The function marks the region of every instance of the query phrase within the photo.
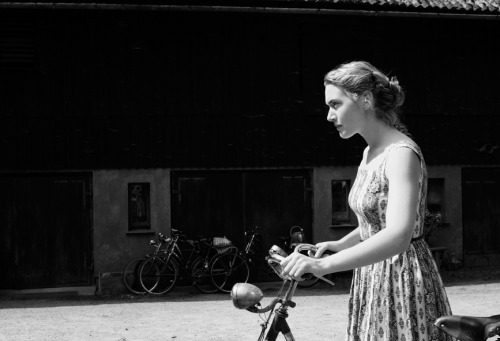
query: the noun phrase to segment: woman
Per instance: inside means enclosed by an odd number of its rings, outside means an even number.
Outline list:
[[[315,258],[294,253],[281,262],[285,273],[297,278],[306,273],[312,273],[317,276],[354,269],[350,295],[347,340],[420,340],[448,340],[447,336],[432,325],[437,317],[452,314],[443,284],[427,244],[423,238],[423,230],[427,185],[427,174],[424,159],[418,146],[408,135],[396,112],[404,100],[404,94],[398,82],[394,77],[390,79],[370,63],[360,61],[344,64],[329,72],[324,79],[326,104],[329,108],[327,119],[334,124],[341,138],[347,139],[359,133],[367,143],[357,175],[349,196],[349,205],[356,214],[359,226],[341,240],[319,243]],[[326,249],[337,253],[331,256],[321,258]]]

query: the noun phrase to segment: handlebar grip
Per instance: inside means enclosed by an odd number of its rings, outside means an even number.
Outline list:
[[[276,260],[281,262],[281,261],[286,258],[276,253],[273,253],[269,255]],[[302,278],[305,280],[309,280],[313,278],[315,276],[311,273],[306,273],[302,275]]]
[[[275,254],[271,254],[270,256],[275,259],[281,262],[281,261],[285,259],[286,258],[278,254],[274,253]]]

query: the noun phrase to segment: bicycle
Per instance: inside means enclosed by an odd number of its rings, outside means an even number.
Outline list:
[[[269,251],[269,255],[266,259],[268,263],[275,272],[283,281],[277,295],[268,306],[261,308],[260,302],[264,296],[262,290],[253,284],[245,283],[237,283],[232,287],[231,294],[231,298],[235,307],[239,309],[245,309],[253,313],[261,314],[270,313],[267,317],[261,325],[261,332],[257,341],[269,340],[267,341],[275,341],[280,333],[284,336],[286,341],[294,341],[295,339],[289,326],[286,320],[288,316],[288,307],[293,308],[297,305],[292,300],[299,281],[287,275],[283,275],[283,270],[280,263],[286,252],[275,244]],[[315,252],[317,248],[313,245],[309,244],[299,244],[295,247],[294,252],[299,252],[308,251]],[[312,275],[304,273],[303,278],[311,279]],[[331,285],[335,284],[327,279],[320,277]],[[275,314],[271,324],[270,326],[271,317]],[[285,293],[283,294],[285,287],[287,287]],[[281,305],[276,309],[277,304]]]
[[[196,240],[188,239],[181,230],[172,229],[172,240],[167,250],[163,253],[150,256],[141,264],[139,271],[139,277],[141,285],[148,293],[156,295],[162,295],[167,293],[173,289],[181,279],[191,279],[194,287],[202,293],[213,293],[217,292],[217,288],[213,286],[209,271],[211,263],[217,254],[222,254],[232,247],[230,242],[226,237],[204,238]],[[185,247],[181,251],[180,244]]]
[[[132,259],[125,267],[122,273],[123,282],[128,291],[134,294],[138,294],[139,295],[148,293],[142,286],[139,279],[139,270],[142,263],[152,255],[156,255],[160,253],[165,251],[172,239],[163,235],[162,233],[158,233],[158,241],[152,240],[150,241],[150,245],[154,247],[154,250],[152,254],[148,254]],[[163,248],[164,244],[168,244],[166,248]]]
[[[244,251],[240,251],[235,247],[226,253],[215,257],[211,264],[210,273],[213,285],[221,292],[226,293],[230,292],[233,285],[238,282],[247,282],[252,274],[255,275],[258,269],[262,267],[257,256],[259,253],[259,248],[260,244],[258,240],[260,236],[258,231],[261,227],[255,227],[254,229],[245,232],[245,236],[248,240],[246,245]]]
[[[245,309],[253,313],[262,314],[269,313],[261,325],[261,331],[257,341],[275,341],[280,333],[284,336],[285,340],[290,341],[296,341],[286,320],[288,316],[288,308],[293,308],[297,306],[292,300],[299,281],[283,274],[283,270],[280,263],[286,253],[280,247],[274,246],[269,251],[269,255],[266,259],[278,276],[282,278],[283,282],[275,298],[266,307],[262,308],[260,303],[264,296],[262,290],[253,284],[245,283],[236,283],[231,290],[231,298],[234,306],[238,309]],[[487,317],[448,315],[436,319],[434,325],[444,332],[461,341],[482,341],[489,340],[494,337],[496,341],[500,341],[500,315],[496,315]],[[303,251],[312,252],[316,252],[316,247],[309,244],[298,244],[294,251],[299,252]],[[304,273],[303,278],[308,278],[313,275]],[[285,294],[283,291],[288,283]],[[275,315],[270,325],[272,315]],[[276,309],[277,304],[281,305]],[[323,279],[333,285],[333,283]]]

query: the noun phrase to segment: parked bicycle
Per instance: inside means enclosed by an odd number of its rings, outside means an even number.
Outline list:
[[[286,320],[288,316],[288,307],[293,308],[297,305],[292,300],[299,281],[287,275],[283,275],[283,270],[280,263],[286,253],[283,249],[275,245],[269,251],[269,256],[266,258],[268,263],[279,277],[283,280],[281,287],[277,295],[268,306],[261,308],[260,302],[264,296],[262,290],[253,284],[245,283],[237,283],[232,287],[231,296],[234,306],[239,309],[245,309],[253,313],[262,314],[270,313],[266,318],[264,315],[261,327],[261,332],[258,339],[260,341],[266,340],[271,341],[275,341],[280,333],[284,336],[287,341],[294,341],[295,339],[289,326]],[[299,244],[295,247],[294,252],[316,252],[316,246],[309,244]],[[310,274],[306,274],[302,277],[309,279],[314,276]],[[322,279],[333,285],[335,284],[326,279]],[[271,317],[274,317],[271,324]],[[278,304],[279,308],[275,309]]]
[[[139,277],[141,285],[145,291],[151,294],[160,295],[168,293],[176,286],[179,281],[186,279],[191,280],[192,285],[202,293],[214,293],[218,290],[213,285],[210,275],[210,265],[215,257],[231,249],[231,243],[226,237],[204,238],[196,240],[188,239],[186,235],[180,230],[172,229],[172,239],[169,246],[165,252],[149,256],[141,265],[139,269]]]
[[[157,241],[153,240],[150,241],[150,244],[154,249],[153,253],[138,257],[131,260],[125,267],[123,271],[122,276],[123,282],[128,291],[134,294],[144,294],[148,292],[142,287],[140,282],[139,275],[139,269],[143,262],[151,256],[166,252],[166,251],[172,240],[171,238],[164,236],[161,232],[158,235]]]
[[[258,270],[262,269],[268,272],[272,271],[266,263],[262,264],[259,256],[261,255],[260,248],[262,244],[261,237],[259,233],[260,227],[256,227],[253,229],[245,232],[247,243],[243,251],[239,251],[236,247],[224,254],[218,256],[212,261],[210,271],[212,280],[215,287],[221,292],[229,293],[233,285],[238,282],[247,282],[252,274],[255,276]]]

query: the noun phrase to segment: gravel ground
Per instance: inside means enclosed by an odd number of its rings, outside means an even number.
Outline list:
[[[140,297],[127,295],[116,297],[76,297],[44,296],[0,297],[0,341],[46,341],[98,340],[111,341],[218,340],[256,340],[259,333],[261,320],[258,315],[234,308],[228,294],[201,294],[191,287],[175,288],[175,290],[163,297]],[[310,289],[298,289],[294,300],[298,305],[293,309],[289,309],[289,324],[297,340],[343,340],[347,321],[348,281],[339,281],[335,288],[322,283]],[[493,278],[489,275],[472,278],[466,274],[449,277],[445,273],[444,277],[453,313],[459,315],[488,316],[500,313],[498,306],[500,299],[500,278]],[[278,283],[267,283],[262,285],[265,295],[263,305],[269,303],[279,287]],[[279,340],[285,340],[280,336]]]

